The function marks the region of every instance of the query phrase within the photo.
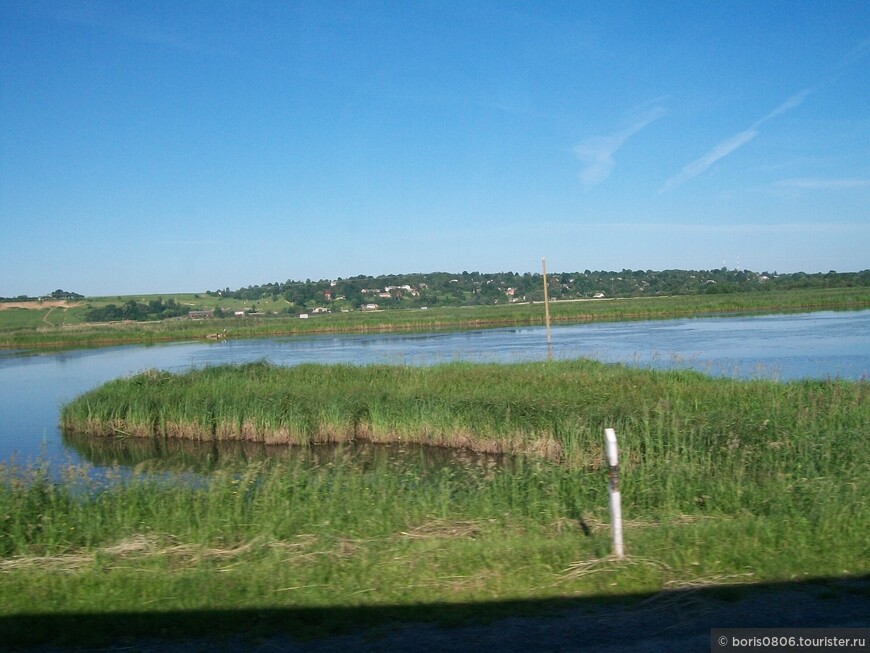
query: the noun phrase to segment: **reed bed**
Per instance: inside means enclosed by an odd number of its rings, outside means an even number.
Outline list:
[[[499,364],[452,363],[433,367],[325,365],[309,364],[286,368],[264,363],[204,368],[181,374],[151,371],[106,383],[62,408],[63,429],[98,437],[129,437],[303,445],[340,442],[409,443],[546,459],[573,470],[596,471],[603,465],[602,431],[613,426],[619,435],[627,492],[636,492],[635,501],[651,505],[672,505],[683,512],[696,503],[715,503],[725,511],[739,507],[744,485],[782,484],[789,492],[799,492],[804,479],[828,478],[866,458],[870,418],[867,383],[833,380],[784,383],[711,378],[692,371],[653,371],[581,360],[543,363]],[[711,479],[728,479],[727,489],[710,494]],[[667,489],[664,504],[661,489],[650,495],[650,485]]]

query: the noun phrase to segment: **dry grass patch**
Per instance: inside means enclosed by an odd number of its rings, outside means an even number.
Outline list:
[[[401,537],[408,539],[476,539],[482,532],[487,524],[494,522],[494,520],[453,521],[440,519],[431,521],[409,530],[400,532]]]
[[[82,302],[73,302],[65,300],[46,300],[44,301],[3,302],[0,302],[0,311],[10,309],[18,309],[41,310],[47,308],[74,308],[82,305]]]
[[[698,578],[683,580],[671,580],[664,583],[664,586],[669,589],[678,589],[683,590],[687,589],[698,590],[707,588],[717,585],[731,585],[747,583],[752,583],[755,579],[755,575],[752,571],[738,574],[722,574]]]
[[[309,551],[317,538],[312,535],[300,535],[293,541],[267,541],[263,538],[256,538],[248,542],[226,548],[191,544],[166,544],[159,536],[138,534],[114,544],[83,553],[73,553],[50,556],[17,556],[0,561],[0,572],[8,572],[26,569],[75,572],[91,566],[99,561],[111,570],[117,562],[159,558],[168,559],[180,566],[187,566],[208,560],[229,561],[243,558],[253,553],[264,551],[277,551],[288,554],[285,562],[295,562],[328,553]]]
[[[668,565],[658,560],[635,556],[627,556],[621,558],[612,555],[601,558],[597,558],[573,563],[558,576],[560,581],[574,580],[594,574],[617,571],[635,566],[649,567],[665,573],[670,573],[671,569]]]

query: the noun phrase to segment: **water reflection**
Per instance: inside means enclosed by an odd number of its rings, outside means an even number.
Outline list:
[[[281,460],[294,462],[310,469],[333,466],[349,466],[364,472],[382,470],[386,468],[412,468],[424,474],[439,474],[443,469],[460,470],[474,476],[483,476],[496,470],[511,469],[517,461],[514,457],[476,452],[469,450],[411,444],[339,443],[304,446],[277,445],[240,441],[216,442],[199,442],[180,439],[120,437],[99,437],[63,432],[63,445],[77,454],[80,459],[100,468],[124,467],[151,474],[174,473],[205,475],[215,470],[242,470],[252,464]]]

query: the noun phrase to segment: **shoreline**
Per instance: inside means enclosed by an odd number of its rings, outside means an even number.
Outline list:
[[[0,350],[18,349],[27,351],[56,350],[206,340],[219,340],[339,334],[399,333],[500,328],[515,326],[543,326],[545,322],[541,304],[465,307],[442,307],[425,311],[407,309],[344,314],[329,314],[304,320],[292,317],[230,318],[191,321],[174,319],[155,322],[136,322],[83,324],[0,331]],[[820,291],[786,291],[774,301],[763,302],[757,293],[716,296],[672,296],[652,298],[619,298],[608,300],[550,302],[551,323],[559,324],[671,319],[725,315],[782,314],[831,310],[870,310],[870,288]]]

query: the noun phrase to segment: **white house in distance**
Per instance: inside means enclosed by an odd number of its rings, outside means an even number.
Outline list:
[[[308,313],[303,313],[299,315],[299,319],[308,319],[310,316],[310,314],[322,314],[330,312],[326,307],[315,307]]]
[[[419,291],[415,288],[406,284],[399,286],[386,286],[382,289],[365,289],[361,290],[361,294],[372,294],[383,299],[396,298],[400,298],[405,294],[415,297],[419,297]]]

